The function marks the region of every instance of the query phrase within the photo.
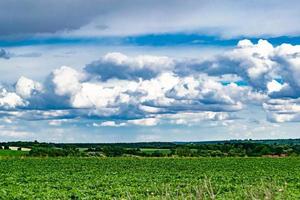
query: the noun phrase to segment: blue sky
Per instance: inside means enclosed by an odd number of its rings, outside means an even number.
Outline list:
[[[142,1],[114,1],[98,0],[88,3],[82,0],[42,1],[27,0],[20,2],[16,0],[0,1],[0,135],[3,141],[20,140],[32,140],[62,142],[127,142],[150,141],[191,141],[232,139],[299,138],[300,104],[300,47],[299,2],[291,0],[284,2],[276,0],[268,1],[235,1],[231,0],[219,1],[190,0],[186,1],[160,1],[156,0]]]

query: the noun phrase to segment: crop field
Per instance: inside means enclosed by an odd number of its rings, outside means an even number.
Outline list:
[[[300,199],[300,158],[294,158],[23,158],[0,159],[0,199],[7,199]]]

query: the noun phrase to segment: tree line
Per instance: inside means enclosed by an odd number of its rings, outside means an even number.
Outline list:
[[[9,145],[13,146],[30,148],[29,156],[37,156],[62,157],[69,156],[82,157],[95,156],[99,157],[103,156],[107,157],[130,156],[153,157],[175,157],[173,156],[182,157],[256,157],[267,156],[272,157],[295,156],[300,156],[300,144],[296,143],[270,143],[240,142],[209,143],[204,144],[202,143],[141,143],[97,144],[66,144],[44,143],[35,142],[24,142],[4,143],[0,143],[1,148],[8,149]]]

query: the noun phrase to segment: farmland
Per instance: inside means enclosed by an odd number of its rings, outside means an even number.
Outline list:
[[[1,158],[0,163],[0,199],[7,199],[300,199],[300,157],[277,158],[127,158],[123,157],[113,158],[76,158],[72,157],[52,158]]]

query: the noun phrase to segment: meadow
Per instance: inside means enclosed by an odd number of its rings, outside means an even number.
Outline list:
[[[28,155],[29,153],[28,151],[24,151],[10,150],[0,150],[0,157],[20,157]]]
[[[300,199],[300,157],[277,158],[128,158],[124,157],[112,158],[72,158],[68,157],[60,158],[13,158],[0,158],[0,199]]]

